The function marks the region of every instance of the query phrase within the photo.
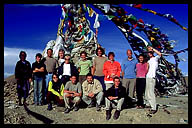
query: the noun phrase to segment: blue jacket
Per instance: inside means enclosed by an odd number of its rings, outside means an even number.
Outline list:
[[[125,59],[124,59],[121,65],[122,72],[124,72],[124,78],[131,79],[137,78],[136,77],[136,64],[138,63],[137,59],[133,58],[130,62],[128,59],[129,58]]]

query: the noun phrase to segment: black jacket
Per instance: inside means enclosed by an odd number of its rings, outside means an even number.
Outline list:
[[[21,60],[17,62],[15,69],[15,77],[16,79],[25,80],[31,78],[32,78],[32,71],[30,61],[29,63],[26,59],[24,62],[24,64]]]
[[[120,84],[117,90],[117,95],[116,92],[114,85],[105,92],[104,95],[106,97],[113,96],[114,97],[118,96],[118,99],[123,98],[125,98],[126,94],[126,89]]]
[[[76,67],[75,67],[73,63],[70,63],[71,73],[71,75],[76,75],[78,78],[78,71]],[[61,65],[61,66],[58,67],[58,75],[62,75],[64,71],[63,70],[63,66],[65,62],[64,61]]]
[[[39,64],[37,61],[33,63],[32,66],[32,71],[36,69],[35,68],[41,69],[40,68],[44,67],[44,70],[46,70],[46,67],[45,65],[41,60]],[[42,77],[44,78],[45,76],[45,71],[43,72],[37,72],[33,73],[33,76]]]

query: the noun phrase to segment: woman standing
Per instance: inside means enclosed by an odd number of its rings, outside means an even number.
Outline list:
[[[19,102],[20,107],[22,105],[27,105],[26,103],[26,99],[28,96],[29,95],[30,83],[32,80],[32,75],[31,66],[30,62],[26,60],[26,57],[27,55],[25,51],[21,51],[19,55],[20,60],[17,63],[15,69],[15,77],[17,81],[17,90]],[[24,100],[23,104],[22,103],[21,100],[23,96]]]
[[[136,108],[140,109],[144,107],[143,96],[145,92],[146,80],[146,75],[148,71],[148,62],[147,64],[144,60],[144,57],[141,53],[138,58],[139,62],[136,65],[136,90],[138,102],[137,100],[137,106]]]

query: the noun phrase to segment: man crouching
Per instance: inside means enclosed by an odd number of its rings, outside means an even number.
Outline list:
[[[88,108],[94,107],[95,103],[96,100],[96,110],[99,111],[101,110],[101,102],[103,98],[103,89],[101,84],[97,79],[93,79],[93,78],[92,74],[88,73],[86,76],[86,80],[83,82],[82,87],[83,91],[83,95],[82,99],[88,106]]]
[[[116,106],[117,108],[114,114],[113,118],[116,120],[119,118],[120,113],[122,106],[124,102],[126,92],[124,87],[120,84],[120,78],[118,77],[116,77],[113,79],[114,85],[105,92],[105,96],[106,112],[106,120],[109,120],[111,117],[111,110],[112,112],[111,106],[112,104],[112,107]]]
[[[80,98],[82,94],[81,84],[78,82],[77,81],[77,76],[73,75],[71,75],[70,79],[71,80],[67,82],[64,89],[64,100],[66,108],[65,113],[69,113],[74,107],[74,111],[78,111],[79,109],[79,104],[81,100],[81,98]],[[70,103],[73,103],[73,106],[71,107],[70,108]]]

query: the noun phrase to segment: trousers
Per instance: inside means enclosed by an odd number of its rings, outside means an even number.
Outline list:
[[[112,101],[107,98],[105,98],[106,110],[110,110],[112,106],[112,108],[117,108],[117,110],[121,111],[122,106],[124,102],[124,98],[121,98],[117,100],[112,100]]]
[[[126,88],[126,92],[129,97],[132,98],[134,97],[135,89],[135,87],[136,79],[129,79],[123,78],[122,86]]]
[[[156,110],[156,101],[155,92],[154,91],[156,82],[155,78],[146,78],[146,82],[145,97],[146,99],[149,103],[152,109],[152,110]]]
[[[89,105],[90,103],[91,105],[91,103],[95,98],[98,105],[100,105],[103,98],[104,93],[102,92],[100,92],[97,94],[92,98],[89,97],[84,95],[84,93],[82,99],[85,103]]]

